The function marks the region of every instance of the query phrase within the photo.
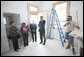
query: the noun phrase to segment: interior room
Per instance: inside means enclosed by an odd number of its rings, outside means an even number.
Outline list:
[[[1,56],[82,56],[83,54],[83,1],[1,1]],[[69,48],[71,49],[66,49],[69,40],[65,38],[66,36],[67,28],[63,25],[67,22],[67,18],[69,17],[73,18],[70,20],[75,21],[76,26],[79,26],[80,29],[78,29],[74,28],[69,34],[69,35],[74,37],[74,45],[75,53],[77,54],[73,54],[72,49],[73,49],[73,45]],[[15,25],[18,30],[20,34],[20,38],[18,38],[18,45],[20,48],[18,52],[15,52],[14,49],[12,40],[9,38],[10,32],[9,28],[10,26],[10,22],[13,21],[15,22]],[[38,24],[40,23],[41,17],[42,15],[43,19],[44,21],[45,19],[45,33],[42,34],[45,35],[46,43],[45,45],[40,44],[41,38],[40,40],[41,36],[39,30],[40,28]],[[24,43],[23,38],[21,32],[22,23],[25,23],[28,28],[29,28],[27,34],[28,32],[28,39],[29,45],[25,47],[24,48]],[[34,23],[35,23],[37,27],[36,31],[37,41],[35,42],[33,42],[32,37],[30,25],[30,24]],[[43,39],[44,41],[44,38]]]

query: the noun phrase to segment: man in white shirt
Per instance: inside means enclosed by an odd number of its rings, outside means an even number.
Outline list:
[[[69,33],[73,31],[75,28],[80,29],[80,28],[76,23],[76,22],[72,20],[72,16],[68,16],[67,19],[67,21],[65,25],[64,24],[64,28],[66,26],[67,33],[66,31],[65,36],[65,38],[68,39],[68,47],[67,45],[66,49],[69,49],[71,44],[72,48],[73,54],[77,54],[75,53],[74,44],[74,37],[70,36]]]

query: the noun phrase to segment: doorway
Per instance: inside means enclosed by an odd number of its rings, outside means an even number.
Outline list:
[[[9,31],[10,24],[9,23],[10,23],[10,21],[14,21],[17,24],[15,25],[18,28],[19,32],[21,27],[21,23],[20,23],[20,14],[16,14],[16,13],[7,13],[5,12],[3,13],[3,19],[4,19],[5,29],[6,29],[6,34],[7,34],[8,42],[9,43],[9,47],[11,51],[13,49],[13,43],[12,42],[11,39],[8,38],[9,34],[10,31]],[[18,42],[20,42],[20,40]],[[19,44],[20,45],[20,43]],[[21,33],[21,32],[20,32]]]

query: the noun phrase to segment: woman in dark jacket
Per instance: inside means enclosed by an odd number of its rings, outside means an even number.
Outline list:
[[[15,25],[14,21],[11,21],[10,24],[11,25],[9,29],[10,31],[10,35],[13,43],[14,51],[19,51],[17,50],[21,48],[18,47],[18,39],[17,34],[18,36],[19,32]]]
[[[28,29],[25,23],[22,23],[21,31],[23,39],[24,45],[24,46],[28,46],[29,42],[28,44]]]

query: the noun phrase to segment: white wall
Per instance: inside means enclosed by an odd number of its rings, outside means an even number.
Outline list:
[[[27,17],[28,19],[27,14],[27,3],[26,2],[16,1],[18,2],[14,1],[3,1],[2,0],[1,5],[3,9],[3,12],[15,13],[19,13],[21,17],[19,18],[21,18],[21,22],[25,22],[25,20],[27,24]]]
[[[76,10],[78,11],[78,20],[80,28],[80,31],[83,32],[83,1],[72,1],[71,3],[70,12],[71,17],[72,15],[73,20],[77,21]]]
[[[3,15],[2,17],[3,13],[1,11],[1,53],[5,53],[4,52],[9,50],[9,47],[7,37],[5,28],[3,20]]]
[[[40,10],[42,12],[50,12],[50,10],[52,7],[52,3],[56,2],[58,1],[40,1],[40,5],[41,3],[40,7],[41,5]]]
[[[28,4],[27,3],[29,2],[38,6],[39,6],[39,5],[38,1],[1,1],[1,5],[3,9],[3,12],[15,13],[19,13],[20,14],[21,22],[21,23],[24,22],[27,24],[28,24],[28,13],[27,8]]]

